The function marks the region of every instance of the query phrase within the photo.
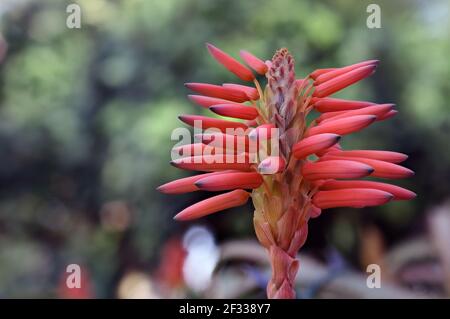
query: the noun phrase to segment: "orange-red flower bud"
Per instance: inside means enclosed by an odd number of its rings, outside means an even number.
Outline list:
[[[198,179],[195,183],[195,186],[202,190],[211,191],[219,191],[235,189],[252,189],[257,188],[263,183],[263,179],[261,175],[255,172],[232,172],[228,173],[220,174],[220,178],[214,178],[214,176],[205,176],[205,178]]]
[[[338,181],[334,180],[330,180],[324,182],[320,187],[321,190],[333,190],[338,189],[359,188],[376,189],[384,191],[390,193],[394,196],[393,200],[408,200],[412,199],[416,197],[415,193],[411,191],[398,186],[379,182],[360,180],[356,181],[352,180]]]
[[[393,195],[387,192],[375,189],[355,188],[350,189],[342,189],[326,191],[320,191],[313,196],[313,204],[319,208],[324,209],[338,207],[349,207],[360,208],[370,206],[376,206],[384,204],[393,199]]]
[[[213,57],[221,64],[231,72],[244,81],[251,81],[255,78],[252,72],[242,64],[232,57],[226,53],[211,44],[207,43],[208,50]]]
[[[374,169],[370,166],[363,163],[358,162],[349,160],[326,160],[328,161],[309,162],[304,165],[302,169],[302,173],[304,177],[308,180],[331,179],[343,179],[358,178],[367,176],[373,173]]]
[[[294,145],[292,151],[294,156],[298,159],[302,159],[310,155],[328,148],[335,144],[340,140],[341,136],[336,134],[328,133],[322,133],[324,134],[319,134],[307,137]]]
[[[246,203],[250,195],[249,193],[243,190],[239,189],[227,193],[208,198],[193,205],[185,209],[176,215],[173,219],[180,220],[190,220],[198,218],[227,209],[243,205]]]
[[[228,87],[224,87],[222,86],[204,83],[186,83],[185,86],[189,89],[198,93],[212,97],[217,98],[223,99],[235,102],[241,103],[249,100],[248,96],[245,92]]]
[[[208,108],[213,105],[220,104],[237,104],[237,102],[230,101],[223,99],[206,96],[198,95],[187,95],[190,100],[198,105]]]
[[[258,73],[262,75],[263,75],[267,72],[268,68],[266,64],[261,60],[249,52],[241,49],[240,54],[241,58],[245,61],[245,63]]]
[[[210,107],[210,110],[220,115],[230,117],[241,119],[250,120],[257,118],[259,114],[257,109],[252,106],[248,106],[240,104],[219,104]]]
[[[307,136],[310,136],[323,133],[332,133],[340,135],[344,135],[359,131],[366,127],[375,121],[376,116],[372,115],[358,115],[356,116],[347,117],[335,120],[331,119],[325,122],[313,127],[309,128],[307,132]]]

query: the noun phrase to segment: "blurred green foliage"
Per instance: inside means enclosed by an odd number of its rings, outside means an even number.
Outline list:
[[[198,108],[188,102],[183,84],[188,81],[217,83],[237,81],[207,54],[203,43],[211,42],[234,55],[244,48],[268,60],[277,48],[285,46],[295,55],[299,77],[317,68],[341,66],[371,58],[381,59],[381,65],[373,77],[336,95],[340,97],[396,103],[400,114],[392,120],[375,125],[362,133],[345,139],[344,147],[398,150],[411,156],[405,165],[416,171],[416,177],[398,183],[417,192],[419,197],[411,202],[401,202],[363,211],[344,210],[327,213],[311,223],[311,235],[305,248],[315,252],[325,247],[336,246],[351,259],[357,245],[356,226],[362,223],[379,223],[391,244],[401,240],[407,235],[421,230],[424,211],[449,196],[450,184],[450,62],[449,1],[377,1],[382,11],[382,29],[366,28],[366,7],[372,1],[222,0],[154,0],[105,0],[43,1],[0,2],[1,33],[8,44],[8,52],[0,68],[0,151],[2,155],[0,170],[0,296],[54,296],[59,278],[68,263],[84,264],[89,269],[97,297],[114,297],[116,282],[125,270],[136,268],[150,271],[158,262],[160,245],[170,234],[179,233],[184,226],[171,221],[177,211],[205,195],[199,193],[175,197],[158,194],[154,188],[164,182],[188,174],[170,167],[171,130],[180,126],[177,114],[199,112]],[[205,219],[222,239],[253,236],[250,207]],[[118,202],[126,203],[132,222],[124,228],[110,227],[103,213],[106,204]],[[82,29],[68,29],[65,25],[67,3],[78,2],[82,9]]]

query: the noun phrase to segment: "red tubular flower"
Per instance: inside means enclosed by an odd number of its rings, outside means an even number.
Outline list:
[[[331,147],[339,141],[341,137],[340,135],[328,133],[322,133],[324,134],[319,134],[308,137],[302,140],[294,146],[292,151],[294,156],[298,159],[302,159],[310,155]]]
[[[395,110],[393,110],[377,118],[377,121],[384,120],[391,118],[397,114],[399,112]]]
[[[372,189],[358,188],[352,189],[342,189],[326,191],[320,191],[313,197],[313,204],[321,209],[340,207],[349,207],[360,208],[370,206],[376,206],[384,204],[393,199],[393,195],[390,193],[376,189]]]
[[[176,180],[165,184],[158,187],[157,190],[163,193],[168,194],[178,194],[192,192],[199,190],[199,189],[195,183],[199,180],[209,177],[220,175],[224,174],[226,172],[212,172],[214,173],[201,174],[197,175]]]
[[[409,157],[405,154],[390,151],[368,150],[348,150],[344,151],[338,150],[334,150],[336,151],[331,151],[327,154],[336,156],[347,157],[356,157],[363,158],[374,159],[387,162],[396,163],[400,163],[406,160]]]
[[[260,187],[263,182],[263,179],[261,175],[255,172],[231,172],[229,173],[225,173],[218,175],[213,175],[203,174],[204,178],[200,178],[195,182],[195,186],[199,189],[209,191],[221,191],[235,189],[254,189]]]
[[[230,192],[212,197],[197,203],[185,209],[176,215],[173,219],[180,220],[188,220],[195,219],[201,217],[220,211],[234,207],[241,206],[245,204],[249,198],[250,194],[244,190],[238,189]]]
[[[201,83],[186,83],[185,86],[189,89],[201,94],[216,98],[218,98],[240,103],[250,100],[247,94],[241,90],[238,90],[233,88],[220,86],[216,85]]]
[[[415,193],[406,189],[393,185],[379,182],[360,180],[354,180],[342,181],[330,180],[325,182],[319,187],[321,191],[322,190],[351,189],[359,188],[374,189],[382,190],[391,194],[394,196],[393,200],[408,200],[412,199],[416,197]]]
[[[213,155],[193,156],[193,157],[177,159],[171,162],[172,165],[178,168],[189,170],[204,171],[236,170],[243,171],[251,171],[251,164],[247,155],[244,154],[243,156],[239,155],[220,154],[218,155]]]
[[[336,70],[336,68],[327,68],[323,69],[318,69],[312,72],[309,76],[311,79],[315,80],[320,76],[323,74],[327,73],[331,71]]]
[[[352,70],[348,72],[338,76],[334,77],[327,81],[322,83],[315,86],[314,97],[325,97],[333,94],[352,84],[353,84],[367,77],[373,73],[377,65],[370,64]],[[329,72],[334,72],[333,70]]]
[[[331,98],[311,98],[311,103],[317,111],[322,113],[338,111],[345,111],[363,108],[375,104],[371,102],[361,101],[354,101],[341,99]]]
[[[240,54],[241,58],[245,61],[245,63],[258,73],[262,75],[263,75],[267,72],[268,68],[266,64],[261,60],[253,55],[249,52],[241,49]]]
[[[372,123],[376,120],[376,116],[372,115],[360,115],[356,116],[352,116],[335,120],[331,119],[325,123],[313,127],[308,130],[306,135],[308,136],[325,133],[332,133],[342,135],[353,133],[363,129]]]
[[[413,176],[414,172],[404,167],[388,162],[373,159],[357,157],[352,157],[348,158],[339,156],[335,156],[327,154],[322,158],[323,162],[338,160],[349,160],[358,162],[366,164],[371,166],[374,170],[371,175],[374,177],[387,178],[392,179],[405,178]]]
[[[373,115],[377,117],[377,119],[389,112],[393,109],[394,105],[395,104],[382,104],[378,105],[374,105],[355,110],[345,111],[339,114],[335,114],[330,118],[326,118],[319,122],[322,123],[326,123],[327,121],[331,121],[352,116],[363,115]],[[331,114],[329,113],[325,113],[324,115]]]
[[[388,119],[396,114],[392,104],[377,104],[370,102],[332,98],[328,96],[372,74],[379,62],[374,59],[344,67],[319,69],[306,76],[296,77],[293,58],[286,48],[278,50],[271,60],[264,61],[244,50],[240,54],[246,65],[267,78],[267,84],[263,89],[250,70],[232,57],[212,45],[208,45],[208,49],[215,59],[242,80],[253,81],[255,87],[227,83],[222,86],[200,83],[187,83],[186,87],[202,95],[189,95],[192,101],[220,115],[240,119],[246,122],[230,121],[205,116],[183,115],[179,119],[192,126],[199,120],[202,129],[217,128],[217,133],[204,132],[195,136],[202,142],[176,147],[171,153],[183,157],[172,160],[172,165],[182,169],[211,172],[182,179],[162,185],[159,190],[166,193],[178,193],[201,190],[210,191],[232,191],[204,200],[185,209],[174,217],[179,220],[189,220],[245,204],[250,196],[255,208],[253,221],[256,235],[260,243],[266,248],[272,267],[272,276],[267,286],[268,298],[295,298],[295,279],[299,266],[296,253],[306,242],[308,231],[308,221],[321,215],[323,209],[338,207],[362,207],[382,205],[392,200],[409,200],[415,197],[414,193],[398,186],[367,180],[352,180],[363,177],[401,178],[411,176],[414,172],[399,165],[408,156],[397,152],[368,150],[344,150],[338,142],[342,136],[360,131],[374,122]],[[318,111],[321,115],[312,122],[306,119],[312,110]],[[240,129],[242,133],[229,133],[226,129]]]
[[[316,86],[326,82],[338,76],[342,75],[359,68],[366,66],[370,66],[375,67],[378,65],[379,61],[377,60],[368,60],[370,61],[365,61],[345,67],[337,69],[335,69],[320,75],[315,79],[314,84]]]
[[[311,180],[331,179],[350,178],[358,178],[368,176],[374,172],[374,168],[368,165],[354,161],[346,160],[329,160],[321,162],[310,162],[305,164],[302,169],[302,174],[306,179]]]
[[[239,62],[227,54],[216,47],[208,43],[207,47],[212,56],[220,63],[230,71],[236,75],[236,76],[245,81],[254,81],[254,76],[252,72]]]
[[[210,110],[217,114],[221,115],[240,119],[253,120],[257,118],[259,114],[257,109],[254,107],[242,105],[228,104],[219,104],[210,107]]]
[[[222,86],[242,91],[243,92],[247,95],[250,100],[257,100],[260,98],[258,90],[253,87],[246,86],[237,84],[228,83],[224,83]]]
[[[206,96],[198,95],[187,95],[190,100],[198,105],[208,108],[213,105],[220,104],[239,104],[236,102],[230,101],[223,99]]]

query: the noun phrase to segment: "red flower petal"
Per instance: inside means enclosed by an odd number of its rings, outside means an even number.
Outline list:
[[[356,101],[348,100],[333,98],[313,98],[310,103],[313,104],[315,109],[319,112],[324,113],[326,112],[343,111],[358,109],[366,107],[375,104],[375,103],[363,101]]]
[[[325,123],[309,128],[307,132],[307,136],[310,136],[323,133],[332,133],[340,135],[344,135],[356,132],[366,127],[376,120],[376,116],[372,115],[358,115],[335,120],[329,120]]]
[[[332,151],[338,151],[342,150],[342,148],[339,143],[336,143],[336,144],[332,146],[329,148],[325,149],[321,151],[316,152],[315,154],[320,157]]]
[[[393,109],[393,107],[396,105],[392,104],[381,104],[377,105],[373,105],[369,106],[359,109],[354,110],[346,111],[340,114],[338,114],[331,118],[322,120],[321,123],[325,123],[328,121],[335,120],[351,116],[362,115],[373,115],[377,116],[377,119]],[[326,113],[323,115],[328,114],[330,113]]]
[[[230,172],[232,173],[220,174],[220,178],[215,178],[215,176],[206,176],[200,179],[195,182],[195,186],[202,190],[211,191],[221,191],[233,189],[254,189],[259,187],[263,183],[263,179],[261,175],[255,172]]]
[[[302,168],[302,173],[306,180],[332,179],[341,179],[358,178],[370,175],[374,170],[371,166],[361,163],[355,161],[347,160],[326,160],[328,161],[314,162],[309,162],[305,164]]]
[[[321,69],[317,69],[308,76],[314,80],[318,77],[322,75],[323,74],[328,73],[328,72],[336,70],[336,68],[325,68]]]
[[[399,112],[395,110],[392,110],[388,112],[381,116],[377,118],[377,121],[380,121],[385,120],[391,118],[397,114]]]
[[[335,156],[327,154],[320,159],[325,161],[332,160],[330,161],[339,160],[348,160],[355,161],[369,165],[375,170],[370,176],[376,177],[393,179],[404,178],[410,177],[414,175],[413,171],[399,165],[388,162],[372,159],[357,157],[348,157]]]
[[[180,220],[190,220],[198,218],[227,209],[243,205],[246,203],[250,195],[249,193],[243,190],[239,189],[223,194],[212,197],[199,202],[185,209],[176,215],[173,219]]]
[[[189,89],[198,93],[212,97],[228,100],[235,102],[241,103],[249,100],[247,94],[242,91],[227,87],[216,85],[204,83],[186,83],[185,86]]]
[[[325,97],[335,93],[369,76],[374,73],[376,65],[366,65],[368,66],[363,66],[341,75],[335,77],[317,86],[315,86],[315,90],[313,94],[314,97]]]
[[[242,64],[232,57],[226,53],[211,44],[207,43],[207,48],[211,55],[220,63],[231,72],[241,79],[245,81],[253,81],[255,77],[251,71]]]
[[[335,144],[340,140],[341,136],[336,134],[328,133],[319,134],[304,138],[304,139],[294,145],[292,151],[294,156],[298,159],[302,159],[306,157],[311,154],[315,153],[328,148]]]
[[[196,156],[184,158],[177,159],[171,162],[172,165],[178,168],[183,169],[201,171],[211,171],[230,170],[247,171],[251,171],[251,164],[249,158],[247,154],[241,154],[237,155],[231,154],[218,154],[214,155],[210,155]]]
[[[393,185],[379,182],[369,181],[355,181],[351,180],[347,181],[340,181],[330,180],[323,183],[320,187],[321,190],[333,190],[337,189],[360,188],[366,188],[382,190],[392,194],[394,196],[393,200],[409,200],[415,198],[416,194],[413,192],[398,186]]]
[[[329,151],[329,155],[341,156],[346,157],[356,157],[374,159],[394,163],[399,163],[404,161],[409,157],[405,154],[396,152],[389,151],[369,150],[351,150],[341,151],[337,150],[335,151]]]
[[[250,106],[233,104],[219,104],[210,107],[210,110],[220,115],[230,117],[236,118],[240,119],[253,120],[259,116],[258,110],[254,107]]]
[[[241,49],[240,54],[241,58],[245,61],[245,63],[258,73],[262,75],[263,75],[267,72],[268,68],[266,64],[261,60],[249,52]]]
[[[342,189],[326,191],[320,191],[314,195],[312,203],[319,208],[324,209],[336,207],[351,207],[360,208],[370,206],[376,206],[384,204],[390,201],[394,196],[390,193],[375,189],[355,188],[350,189]]]
[[[197,95],[188,95],[189,99],[196,104],[197,104],[206,108],[208,108],[213,105],[218,104],[236,104],[238,103],[222,99],[207,96]]]
[[[192,192],[200,190],[195,184],[198,180],[212,176],[225,174],[226,172],[220,171],[222,172],[215,172],[197,175],[179,179],[169,182],[158,187],[157,190],[165,194],[178,194]]]
[[[348,66],[340,68],[335,69],[329,72],[324,72],[326,73],[322,74],[316,78],[314,84],[315,86],[319,85],[336,77],[347,73],[358,68],[366,66],[373,66],[374,68],[378,65],[379,61],[377,60],[367,60],[369,61],[365,61]]]
[[[259,100],[260,97],[259,94],[258,90],[256,88],[242,85],[230,83],[225,83],[221,86],[234,89],[239,90],[243,92],[247,95],[250,100],[255,100],[253,101]],[[223,104],[225,103],[220,103]]]
[[[248,127],[243,123],[239,122],[229,121],[221,119],[212,118],[204,116],[196,115],[180,115],[179,118],[180,120],[189,125],[194,127],[196,124],[200,124],[199,128],[203,129],[216,128],[222,131],[222,132],[226,132],[227,128],[230,129],[235,129],[240,128],[247,131]]]

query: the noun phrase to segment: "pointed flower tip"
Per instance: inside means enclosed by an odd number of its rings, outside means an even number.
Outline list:
[[[366,164],[355,161],[349,160],[325,160],[327,161],[312,162],[308,162],[303,166],[302,171],[303,176],[308,180],[333,179],[338,179],[359,178],[367,176],[373,173],[373,168]]]
[[[351,207],[358,208],[382,205],[392,200],[395,196],[390,193],[385,191],[375,189],[355,188],[350,188],[346,189],[341,189],[326,191],[319,191],[313,198],[313,204],[319,208],[324,209],[338,207]]]
[[[405,178],[411,177],[415,173],[409,169],[399,165],[384,161],[369,158],[357,157],[343,157],[332,155],[325,154],[325,156],[321,158],[326,162],[328,160],[349,160],[359,162],[368,165],[375,170],[370,174],[375,177],[394,179]],[[345,153],[345,151],[341,153]]]
[[[268,67],[265,62],[261,60],[249,52],[245,50],[241,50],[240,53],[241,58],[245,61],[245,63],[258,73],[262,75],[263,75],[267,72],[268,68]]]
[[[308,137],[305,138],[296,144],[294,146],[292,150],[294,155],[297,159],[301,159],[306,157],[312,154],[317,153],[329,148],[335,144],[340,140],[341,136],[336,134],[330,133],[322,133],[324,134],[319,134]]]
[[[368,126],[376,120],[378,116],[372,115],[354,115],[356,116],[351,116],[334,120],[332,119],[318,125],[310,128],[307,132],[307,136],[310,136],[323,133],[334,133],[340,135],[344,135],[356,132],[361,130]]]
[[[256,108],[251,106],[242,105],[224,104],[220,104],[216,105],[210,106],[210,110],[217,114],[234,118],[248,120],[253,120],[257,118],[259,114]]]
[[[195,186],[202,190],[211,191],[221,191],[235,189],[251,189],[258,188],[262,184],[263,180],[261,175],[255,172],[232,172],[228,173],[224,173],[219,176],[212,176],[203,178],[199,180],[195,183]]]
[[[394,196],[393,200],[410,200],[416,197],[415,193],[409,190],[395,185],[379,182],[364,180],[328,180],[321,184],[319,187],[320,190],[324,190],[351,189],[358,189],[362,188],[369,189],[375,189],[387,192]]]
[[[251,71],[242,64],[232,57],[223,51],[211,44],[207,43],[206,45],[208,50],[213,57],[215,59],[227,69],[238,77],[244,81],[253,81],[255,77]]]
[[[194,95],[190,94],[189,96],[188,94],[188,99],[192,102],[203,107],[207,108],[211,106],[211,105],[228,103],[231,104],[237,104],[237,102],[230,101],[223,99],[205,96],[199,95]]]
[[[176,215],[173,219],[180,221],[185,221],[195,219],[227,209],[243,205],[245,204],[250,196],[250,194],[242,189],[237,189],[239,190],[234,190],[227,193],[208,198],[193,205],[188,207]]]
[[[370,64],[369,65],[365,65],[347,72],[323,81],[320,81],[320,77],[314,82],[315,88],[313,95],[313,97],[317,97],[322,98],[333,94],[363,79],[371,75],[375,71],[376,65]],[[330,73],[326,73],[322,76],[327,77]]]

